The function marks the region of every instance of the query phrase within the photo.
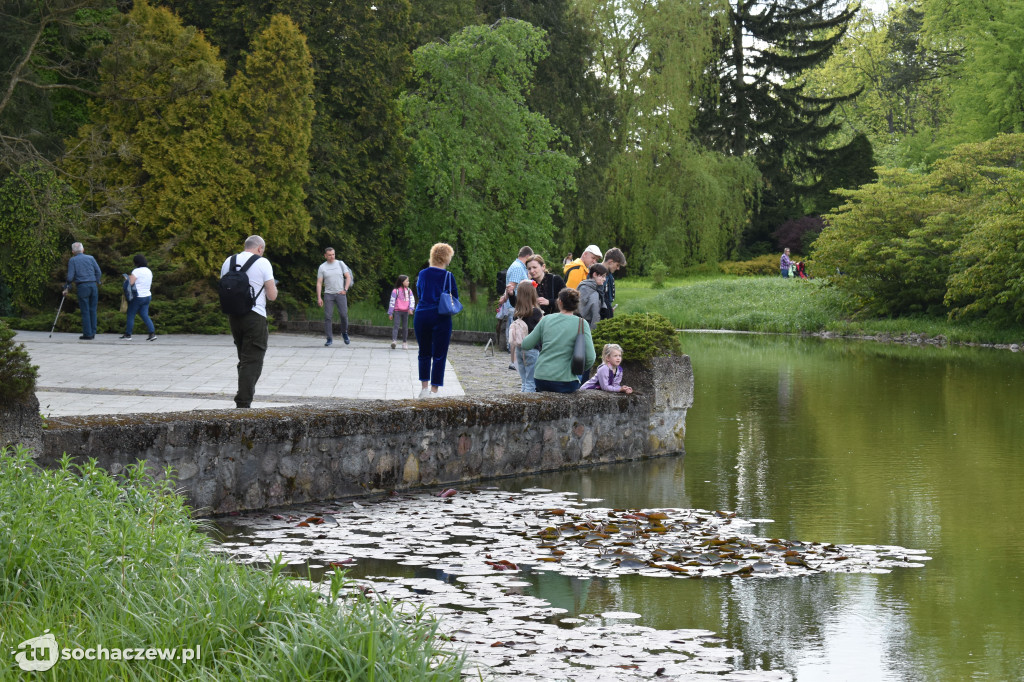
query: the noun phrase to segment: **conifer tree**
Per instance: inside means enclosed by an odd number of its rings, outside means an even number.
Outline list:
[[[302,188],[308,180],[308,148],[313,107],[310,56],[300,33],[291,21],[277,17],[255,42],[242,70],[229,87],[215,49],[195,28],[184,26],[172,13],[138,0],[102,57],[100,98],[92,113],[92,122],[81,128],[64,167],[74,176],[96,220],[94,230],[108,263],[138,251],[169,260],[164,272],[165,282],[214,281],[225,254],[236,250],[247,235],[258,233],[282,250],[301,247],[309,235],[309,217],[304,208]]]
[[[731,0],[729,11],[730,30],[726,39],[720,43],[713,75],[717,85],[717,96],[703,98],[697,130],[710,147],[738,156],[752,155],[766,180],[761,206],[747,237],[748,243],[765,237],[787,218],[796,217],[802,210],[801,197],[808,187],[816,184],[822,168],[834,151],[828,147],[829,139],[839,126],[830,116],[838,103],[856,97],[857,91],[833,96],[813,96],[806,93],[802,73],[827,60],[860,6],[847,4],[846,0]]]
[[[398,97],[410,78],[410,45],[415,38],[408,0],[342,0],[326,3],[310,0],[160,0],[161,4],[175,9],[185,22],[199,27],[223,53],[229,75],[241,67],[243,53],[254,36],[277,14],[289,15],[305,36],[313,60],[315,113],[309,154],[310,172],[305,205],[312,219],[311,238],[317,243],[304,253],[294,252],[275,264],[284,273],[292,273],[298,289],[312,298],[315,269],[325,245],[335,246],[340,257],[355,270],[360,283],[352,293],[356,298],[374,290],[372,273],[379,273],[380,282],[392,282],[390,233],[404,206],[408,167]],[[452,1],[452,8],[466,4]]]

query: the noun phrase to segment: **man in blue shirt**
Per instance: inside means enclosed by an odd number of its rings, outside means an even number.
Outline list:
[[[76,241],[71,247],[73,256],[69,259],[66,283],[62,293],[66,296],[72,284],[76,285],[79,306],[81,313],[83,334],[78,338],[82,340],[93,340],[97,330],[98,287],[102,276],[100,268],[94,257],[85,254],[83,244]]]
[[[505,320],[505,328],[506,350],[509,350],[508,345],[508,334],[513,315],[513,311],[512,307],[507,300],[507,296],[514,292],[516,287],[521,281],[529,278],[525,263],[527,259],[534,255],[532,248],[528,246],[523,246],[520,250],[516,260],[510,265],[506,271],[505,290],[505,301],[503,301],[501,309]]]

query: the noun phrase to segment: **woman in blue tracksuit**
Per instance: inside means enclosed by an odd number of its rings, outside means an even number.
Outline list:
[[[446,360],[452,333],[452,323],[451,316],[439,314],[438,306],[442,292],[449,291],[457,298],[458,292],[454,276],[447,270],[454,253],[453,248],[444,242],[432,245],[429,258],[430,266],[418,272],[416,284],[419,301],[414,314],[414,330],[418,345],[419,378],[421,382],[420,398],[435,396],[443,383]]]

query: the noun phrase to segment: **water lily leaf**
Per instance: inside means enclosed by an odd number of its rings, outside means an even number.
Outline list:
[[[620,561],[618,565],[621,568],[628,568],[635,569],[644,568],[647,566],[646,562],[633,558],[628,558]]]
[[[647,518],[653,520],[658,521],[665,520],[669,519],[669,515],[664,512],[651,512],[647,514]]]

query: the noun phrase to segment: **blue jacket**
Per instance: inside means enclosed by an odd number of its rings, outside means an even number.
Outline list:
[[[446,288],[445,279],[449,281],[447,287],[457,299],[458,291],[454,276],[447,270],[431,266],[420,271],[417,277],[416,288],[419,302],[415,312],[425,312],[437,309],[442,291]]]
[[[100,268],[94,257],[83,253],[72,256],[68,262],[67,285],[91,282],[99,283],[102,275]]]

